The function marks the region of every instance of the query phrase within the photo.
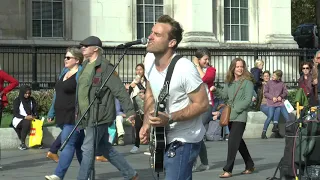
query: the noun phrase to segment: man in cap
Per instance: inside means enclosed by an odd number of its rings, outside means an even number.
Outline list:
[[[98,145],[99,152],[111,162],[116,168],[120,170],[125,179],[132,180],[137,180],[138,178],[137,172],[132,168],[124,158],[124,157],[117,152],[108,141],[108,126],[112,124],[116,117],[115,101],[115,97],[119,100],[127,117],[134,116],[134,108],[129,96],[120,78],[113,73],[100,94],[101,103],[98,110],[96,100],[93,105],[80,123],[79,128],[85,128],[86,134],[82,147],[83,157],[78,175],[78,180],[87,180],[90,174],[91,169],[92,167],[93,159],[94,128],[95,121],[98,123],[98,132],[96,141]],[[91,36],[82,41],[80,44],[82,47],[82,52],[86,60],[83,63],[83,68],[80,73],[79,80],[77,87],[78,91],[77,103],[76,122],[84,114],[90,103],[94,100],[96,93],[113,69],[113,65],[102,56],[103,52],[101,40],[97,37]],[[98,112],[98,119],[97,116],[97,110]]]

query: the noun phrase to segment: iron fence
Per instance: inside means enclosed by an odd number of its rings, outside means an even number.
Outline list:
[[[24,46],[20,45],[14,46],[0,46],[0,64],[1,68],[19,80],[20,84],[26,84],[30,85],[35,89],[49,89],[54,87],[57,78],[61,70],[64,66],[64,60],[65,52],[67,47],[62,46],[58,47],[42,46]],[[279,69],[280,69],[284,72],[283,81],[289,86],[297,87],[297,80],[300,76],[300,71],[299,66],[302,61],[307,61],[312,59],[317,49],[243,49],[237,49],[233,48],[229,49],[221,49],[210,49],[211,53],[211,64],[216,68],[217,72],[215,81],[218,86],[222,84],[232,59],[239,57],[243,58],[247,63],[249,69],[253,67],[256,59],[262,59],[265,63],[265,70],[273,71]],[[127,54],[119,64],[116,70],[124,82],[131,82],[135,75],[135,67],[138,63],[142,63],[146,52],[145,48],[132,48],[128,50]],[[120,49],[113,51],[113,48],[109,47],[104,47],[104,55],[111,63],[116,64],[123,51]],[[194,56],[196,49],[194,48],[181,48],[176,51],[191,60]]]

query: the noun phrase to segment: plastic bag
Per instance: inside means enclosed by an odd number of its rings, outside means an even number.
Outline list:
[[[43,131],[43,122],[44,124],[43,120],[35,119],[31,121],[31,127],[29,137],[29,147],[37,146],[41,146],[42,145]]]
[[[113,144],[116,136],[117,135],[116,128],[116,122],[114,121],[112,125],[108,127],[109,141],[112,145]]]

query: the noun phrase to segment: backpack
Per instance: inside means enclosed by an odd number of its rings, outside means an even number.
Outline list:
[[[207,124],[206,136],[206,140],[209,141],[219,141],[221,138],[221,129],[222,129],[220,125],[219,124],[219,120],[214,120],[216,121],[210,121],[208,125]]]

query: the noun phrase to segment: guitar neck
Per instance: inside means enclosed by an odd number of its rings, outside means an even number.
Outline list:
[[[154,117],[157,117],[158,115],[159,108],[159,104],[156,100],[155,104]]]

